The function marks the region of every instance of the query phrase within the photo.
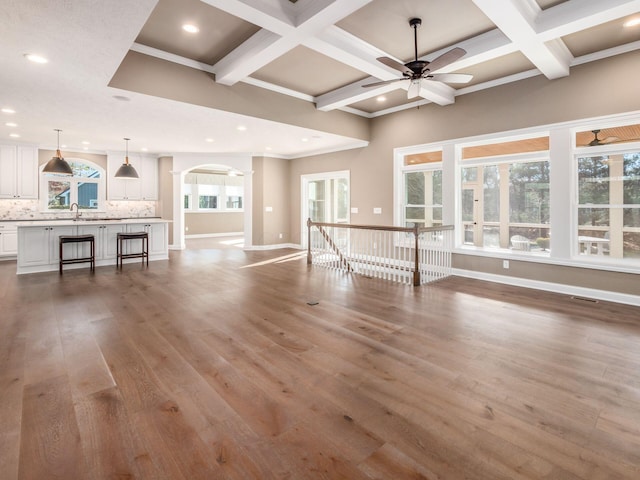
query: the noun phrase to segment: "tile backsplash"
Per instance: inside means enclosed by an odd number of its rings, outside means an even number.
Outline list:
[[[44,212],[40,211],[40,204],[39,200],[26,200],[0,199],[0,220],[32,220],[70,218],[74,216],[76,211],[72,214],[67,210],[63,210],[58,212]],[[83,217],[88,218],[94,217],[109,218],[152,217],[156,215],[156,201],[108,201],[105,203],[106,209],[99,212],[87,211],[81,211]]]

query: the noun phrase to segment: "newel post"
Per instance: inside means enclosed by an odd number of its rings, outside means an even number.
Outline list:
[[[419,233],[418,231],[419,227],[414,223],[414,237],[415,241],[414,254],[414,263],[413,282],[413,286],[420,286],[420,279],[419,258],[419,236],[418,238]]]
[[[312,223],[310,218],[308,218],[307,223],[308,232],[307,237],[307,264],[311,265],[312,264],[311,245],[311,223]]]

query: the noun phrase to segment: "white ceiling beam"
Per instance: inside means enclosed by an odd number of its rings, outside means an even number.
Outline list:
[[[536,26],[538,37],[541,41],[548,41],[578,32],[608,22],[640,12],[640,0],[569,0],[556,6],[543,11],[538,15]]]
[[[389,80],[397,77],[397,71],[377,61],[377,57],[390,56],[382,50],[335,26],[332,26],[320,32],[317,36],[306,39],[303,43],[304,46],[374,77],[379,80]]]
[[[574,59],[565,44],[558,38],[545,42],[537,36],[536,23],[541,13],[541,9],[535,0],[473,0],[474,3],[516,46],[547,78],[553,79],[569,75],[570,62]]]
[[[229,14],[242,19],[269,31],[282,36],[288,34],[294,27],[295,19],[282,9],[273,8],[273,5],[263,2],[248,2],[240,0],[200,0],[203,2],[219,9]]]
[[[338,21],[366,5],[372,0],[352,0],[348,2],[333,0],[316,0],[312,7],[302,11],[298,17],[292,20],[295,25],[285,26],[281,23],[276,24],[277,30],[264,29],[258,32],[213,66],[216,76],[216,81],[221,84],[232,85],[248,76]],[[237,10],[245,10],[249,7],[243,2],[236,0],[227,3],[228,0],[204,0],[208,3],[235,15]],[[249,9],[253,16],[260,16],[258,24],[269,24],[273,21],[272,12],[266,13],[255,6]],[[231,5],[232,11],[228,10]]]
[[[332,91],[315,98],[316,109],[323,111],[328,111],[336,109],[361,101],[390,92],[399,88],[398,84],[391,84],[383,85],[379,87],[363,88],[362,85],[379,81],[379,79],[374,77],[367,78]]]

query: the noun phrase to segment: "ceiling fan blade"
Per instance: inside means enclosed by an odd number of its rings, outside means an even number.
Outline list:
[[[448,65],[454,62],[465,55],[467,53],[463,48],[456,47],[441,55],[435,59],[427,65],[424,71],[429,71],[432,73],[443,68]]]
[[[468,74],[446,73],[437,74],[427,76],[427,78],[438,81],[448,83],[469,83],[472,79],[474,75]]]
[[[419,79],[415,80],[411,80],[409,87],[407,91],[407,98],[410,99],[420,96],[421,80]]]
[[[400,63],[395,60],[388,57],[378,57],[377,60],[382,63],[389,67],[412,76],[413,72],[403,64]]]
[[[397,79],[375,82],[373,83],[362,85],[363,88],[375,87],[384,85],[400,81],[409,80],[406,78],[397,78]]]

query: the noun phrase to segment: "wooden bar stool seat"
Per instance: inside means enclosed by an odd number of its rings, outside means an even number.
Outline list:
[[[139,232],[125,232],[117,233],[117,253],[116,264],[117,268],[122,268],[123,263],[123,259],[130,258],[142,258],[142,262],[144,265],[146,259],[147,267],[149,258],[148,249],[148,232],[144,231]],[[140,252],[132,253],[124,253],[123,242],[131,240],[136,240],[141,239],[142,249]]]
[[[95,269],[95,239],[94,235],[88,234],[86,235],[64,236],[59,236],[59,273],[63,274],[63,265],[70,264],[90,262],[90,269],[93,273]],[[83,243],[88,241],[90,244],[90,256],[85,257],[71,258],[65,259],[63,245],[71,243]]]

